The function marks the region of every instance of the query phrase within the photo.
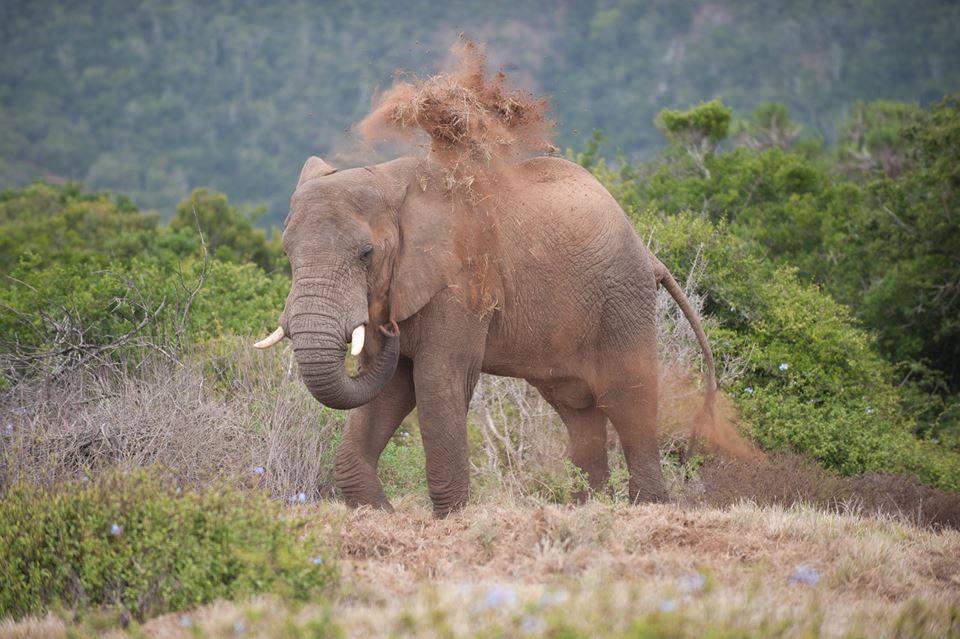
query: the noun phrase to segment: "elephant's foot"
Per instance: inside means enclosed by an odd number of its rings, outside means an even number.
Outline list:
[[[354,509],[366,506],[392,513],[394,509],[392,505],[384,495],[377,496],[368,494],[349,493],[340,487],[340,492],[346,505]]]
[[[469,484],[462,486],[458,486],[441,492],[431,489],[430,494],[433,505],[433,513],[435,518],[441,519],[462,509],[467,504],[469,496]]]
[[[335,463],[334,474],[335,484],[344,501],[349,507],[356,508],[363,506],[368,506],[392,512],[393,508],[386,496],[374,468],[362,460],[350,455],[338,454]]]
[[[668,495],[662,480],[658,481],[647,480],[640,482],[634,482],[632,479],[629,484],[629,499],[632,504],[651,503],[662,503],[668,501]]]

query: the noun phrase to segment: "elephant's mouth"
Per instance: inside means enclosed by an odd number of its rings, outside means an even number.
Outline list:
[[[351,409],[367,403],[378,395],[389,379],[393,376],[399,356],[399,329],[395,322],[380,327],[383,338],[380,348],[369,367],[355,377],[348,376],[344,359],[349,342],[351,355],[357,356],[362,352],[366,343],[366,323],[360,323],[351,330],[349,336],[333,327],[331,320],[317,321],[324,315],[313,308],[302,308],[290,316],[292,329],[288,331],[282,324],[271,335],[255,344],[256,348],[270,348],[288,335],[293,343],[296,357],[304,383],[315,398],[326,406],[338,409]]]
[[[345,343],[350,344],[350,349],[351,355],[356,356],[361,353],[365,344],[366,328],[366,323],[361,323],[354,328],[349,334],[345,333],[344,338]],[[265,338],[255,343],[253,347],[259,349],[264,349],[272,347],[288,336],[282,324]]]

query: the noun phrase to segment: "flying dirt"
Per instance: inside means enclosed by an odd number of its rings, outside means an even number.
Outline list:
[[[429,157],[447,169],[452,185],[470,186],[477,177],[501,170],[527,157],[558,151],[552,141],[555,127],[547,98],[510,86],[503,71],[490,75],[487,71],[487,57],[481,45],[461,39],[451,50],[452,63],[447,70],[426,78],[400,79],[380,97],[372,112],[355,127],[363,142],[374,144],[392,138],[415,142],[425,140]]]

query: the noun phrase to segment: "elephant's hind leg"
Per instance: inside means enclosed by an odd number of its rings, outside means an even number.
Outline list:
[[[383,450],[401,422],[412,410],[415,405],[412,365],[409,359],[401,357],[394,375],[377,397],[369,403],[350,412],[344,434],[335,457],[335,482],[346,503],[353,507],[368,505],[392,510],[377,475],[377,462]]]
[[[563,402],[548,387],[536,385],[539,391],[559,415],[567,428],[569,439],[568,451],[570,459],[586,476],[590,492],[596,493],[605,489],[609,481],[610,473],[607,452],[607,416],[591,401],[587,407],[574,407]],[[588,491],[580,490],[572,495],[574,501],[583,502],[588,496]]]
[[[665,501],[667,497],[661,468],[656,435],[657,409],[657,373],[655,351],[636,359],[632,371],[623,373],[617,385],[603,393],[598,402],[611,421],[619,436],[629,474],[629,496],[632,503]]]

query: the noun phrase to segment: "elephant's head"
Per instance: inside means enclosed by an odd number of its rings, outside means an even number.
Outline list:
[[[292,285],[276,331],[254,346],[264,349],[290,337],[303,381],[317,401],[334,408],[350,409],[371,401],[392,377],[399,357],[399,323],[417,311],[458,272],[461,263],[450,246],[456,234],[454,221],[437,210],[444,205],[444,197],[426,190],[426,170],[416,159],[402,159],[375,166],[338,171],[317,157],[310,157],[302,169],[284,227],[283,246],[292,266]],[[357,376],[349,376],[345,364],[346,343],[352,343],[352,353],[360,355],[361,368]]]

